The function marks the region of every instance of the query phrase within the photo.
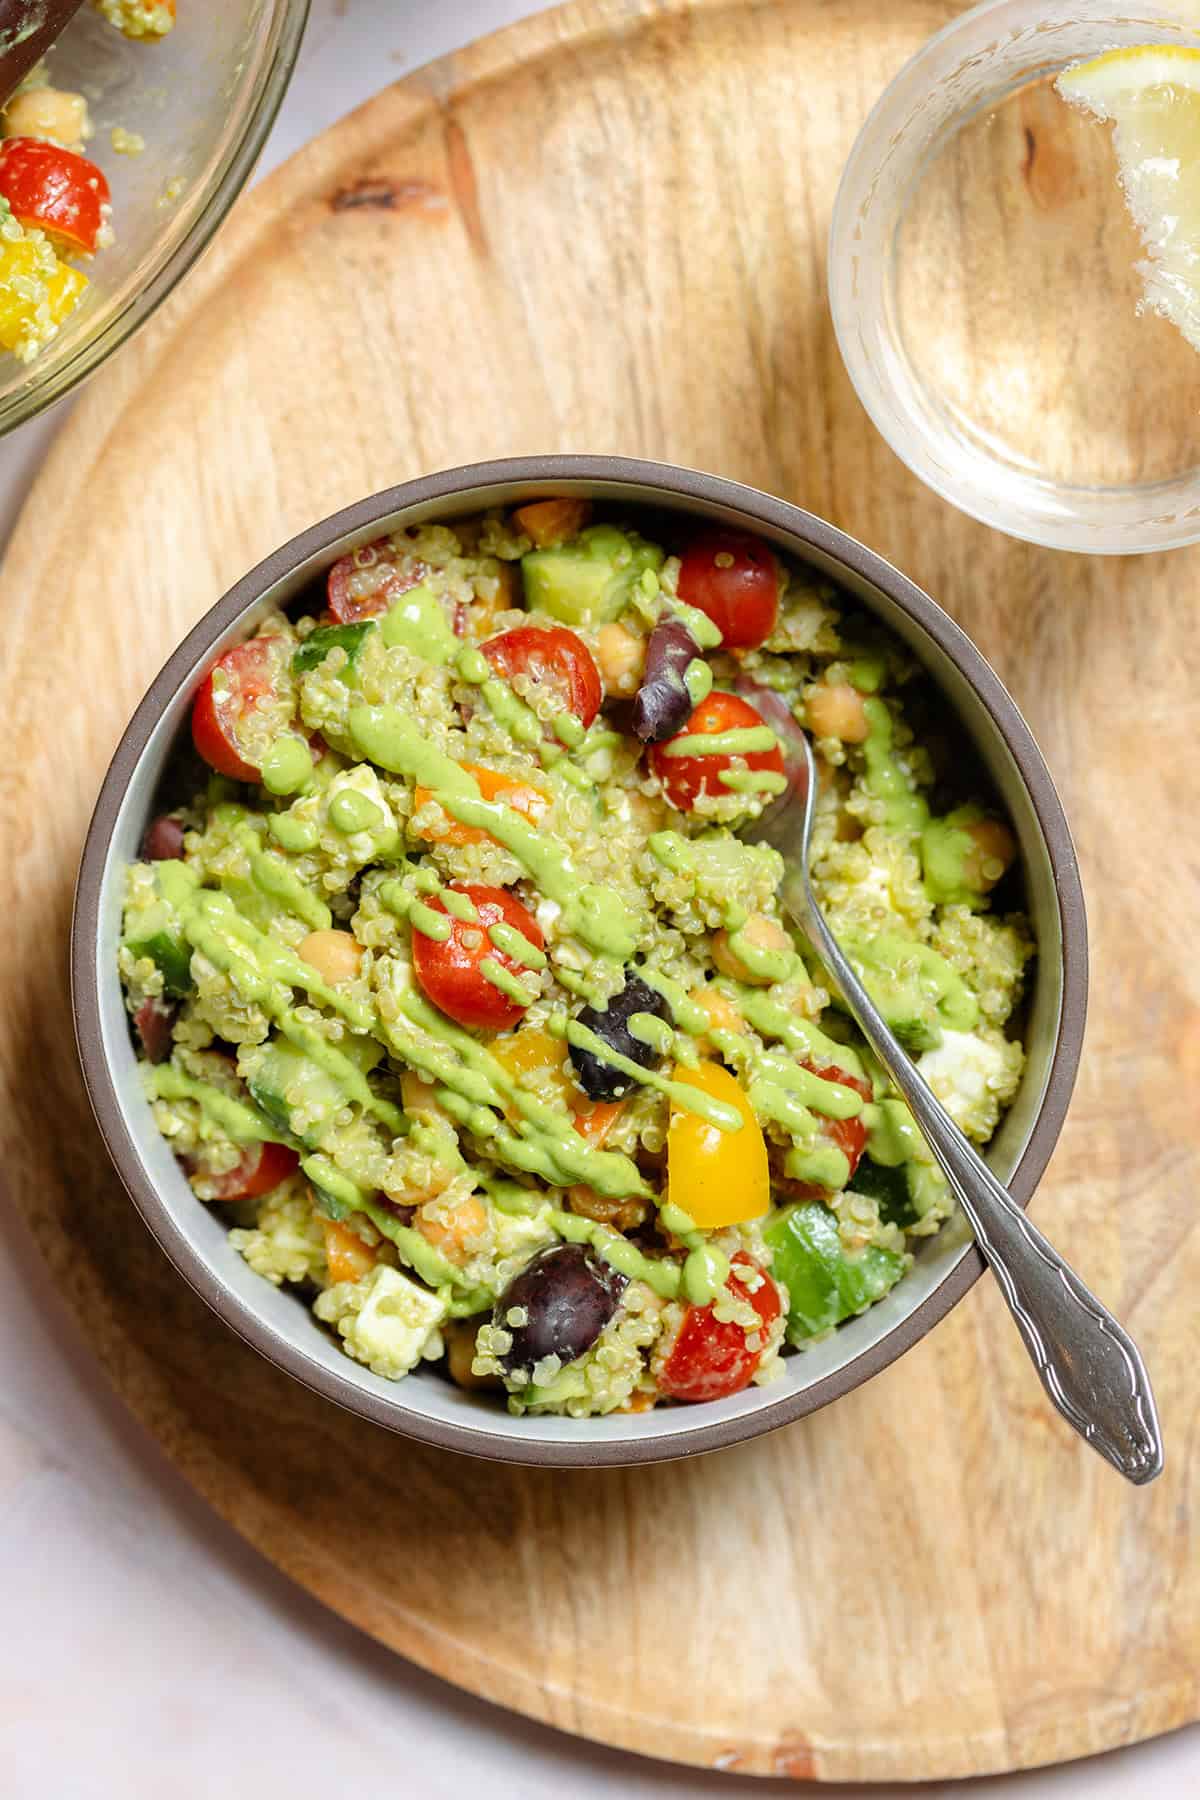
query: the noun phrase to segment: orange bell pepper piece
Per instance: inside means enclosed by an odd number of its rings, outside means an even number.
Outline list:
[[[540,824],[551,807],[547,796],[527,782],[480,765],[462,764],[463,768],[475,778],[481,796],[485,801],[500,800],[534,824]],[[491,834],[480,828],[470,826],[443,812],[443,823],[439,828],[428,830],[425,834],[435,843],[456,846],[492,841]],[[414,815],[436,797],[433,790],[419,785],[414,789]]]

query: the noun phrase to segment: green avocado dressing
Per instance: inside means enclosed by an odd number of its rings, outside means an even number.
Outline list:
[[[884,1167],[897,1167],[912,1160],[922,1150],[923,1140],[910,1111],[902,1100],[886,1098],[877,1103],[868,1104],[863,1110],[863,1119],[868,1129],[866,1151],[874,1162]]]
[[[678,619],[686,628],[700,649],[717,648],[721,643],[723,634],[713,621],[699,609],[678,600],[671,600],[666,616]]]
[[[914,942],[897,934],[880,933],[870,937],[854,930],[843,930],[840,943],[875,999],[886,1013],[888,993],[904,997],[907,988],[916,987],[915,1000],[932,1001],[943,1024],[955,1030],[971,1031],[978,1020],[978,1003],[963,979],[944,957],[925,944]]]
[[[737,756],[771,751],[777,747],[779,742],[777,735],[769,726],[763,725],[736,728],[718,733],[688,733],[670,740],[659,748],[666,758],[677,758],[704,755],[722,755]]]
[[[713,676],[711,668],[707,661],[702,658],[694,658],[686,667],[683,677],[684,686],[693,707],[697,707],[711,692],[713,685]]]
[[[449,1111],[478,1135],[492,1139],[499,1157],[556,1187],[584,1183],[608,1197],[648,1196],[649,1191],[634,1162],[623,1154],[593,1149],[575,1129],[569,1116],[534,1098],[481,1042],[438,1012],[422,995],[412,988],[401,997],[398,1017],[383,1024],[383,1034],[395,1053],[443,1091],[439,1096]],[[506,1106],[521,1115],[517,1132],[509,1128],[501,1119]]]
[[[586,730],[580,719],[571,711],[565,711],[556,715],[551,722],[553,729],[563,744],[575,749],[584,741]]]
[[[856,1117],[863,1111],[864,1101],[856,1090],[839,1082],[829,1080],[802,1067],[790,1058],[773,1051],[766,1051],[751,1060],[750,1098],[756,1110],[801,1133],[808,1129],[813,1111],[838,1120]]]
[[[734,929],[728,937],[729,947],[750,972],[763,981],[774,983],[786,980],[800,965],[801,959],[793,947],[774,949],[757,944],[749,937],[744,929]]]
[[[478,965],[480,974],[493,986],[520,1007],[528,1007],[537,996],[537,990],[528,988],[509,970],[494,957],[484,957]]]
[[[718,781],[731,791],[754,794],[777,795],[785,792],[789,784],[786,776],[778,771],[747,769],[725,769],[718,772]]]
[[[349,733],[357,753],[382,767],[432,789],[437,802],[458,821],[489,833],[519,860],[541,893],[560,904],[567,929],[599,953],[624,960],[632,955],[637,943],[636,923],[630,908],[615,892],[582,881],[566,846],[502,802],[482,800],[474,776],[426,741],[418,724],[392,706],[358,706],[350,712]]]
[[[836,1192],[844,1188],[850,1179],[850,1165],[847,1157],[833,1145],[817,1143],[812,1146],[797,1147],[788,1151],[784,1159],[784,1172],[789,1178]]]
[[[478,910],[468,894],[453,888],[441,888],[439,898],[447,913],[462,922],[470,924],[479,924]]]
[[[486,656],[474,646],[464,646],[458,651],[455,666],[462,679],[479,687],[495,719],[517,742],[529,748],[540,746],[543,738],[543,727],[536,713],[514,693],[510,685],[496,674]]]
[[[885,824],[892,830],[919,833],[929,817],[929,808],[902,768],[894,752],[894,727],[891,712],[882,700],[872,697],[863,703],[870,730],[862,749],[866,766],[865,785],[869,793],[883,804]]]
[[[674,1105],[700,1117],[723,1132],[733,1132],[742,1129],[743,1119],[738,1109],[704,1092],[693,1085],[674,1081],[652,1069],[647,1069],[613,1049],[604,1039],[577,1020],[561,1021],[552,1017],[548,1022],[548,1030],[564,1037],[571,1046],[587,1050],[634,1081],[666,1095]]]
[[[260,770],[262,784],[272,795],[283,796],[294,793],[306,786],[312,774],[313,760],[308,746],[303,739],[295,735],[286,735],[274,740],[263,757]]]
[[[212,1084],[191,1077],[170,1063],[145,1066],[143,1073],[145,1088],[150,1097],[173,1101],[191,1100],[198,1104],[205,1119],[210,1120],[219,1132],[236,1143],[283,1142],[284,1138],[258,1110]]]
[[[548,960],[544,952],[532,943],[514,927],[501,920],[488,927],[488,937],[494,946],[509,956],[511,960],[524,967],[539,971],[545,968]]]
[[[798,1057],[835,1065],[849,1074],[861,1077],[865,1074],[861,1060],[851,1047],[837,1042],[821,1030],[819,1026],[772,999],[768,991],[723,979],[716,983],[717,989],[732,999],[747,1022],[764,1038],[781,1042]]]
[[[979,853],[979,845],[967,827],[981,822],[985,815],[979,806],[965,805],[955,809],[942,819],[931,819],[924,827],[921,837],[921,856],[925,889],[934,904],[963,904],[977,910],[986,903],[983,892],[975,880],[968,877],[967,869],[968,859]],[[1003,873],[1004,864],[996,862],[996,874]]]
[[[403,646],[433,664],[444,665],[457,653],[458,645],[441,602],[423,582],[407,590],[398,597],[380,621],[380,630],[384,643],[389,646]]]
[[[385,816],[377,802],[369,796],[346,786],[333,796],[328,807],[329,820],[336,830],[346,836],[365,831],[378,831],[385,822]]]
[[[628,1278],[643,1281],[663,1298],[669,1300],[678,1296],[682,1283],[682,1271],[679,1265],[671,1261],[651,1259],[612,1228],[572,1213],[554,1210],[550,1216],[555,1229],[566,1241],[588,1245],[611,1267]]]
[[[271,852],[260,849],[255,833],[247,827],[237,835],[247,854],[251,879],[263,895],[316,930],[328,929],[332,923],[332,914],[322,900],[291,870],[283,859]]]
[[[314,850],[319,842],[319,828],[314,820],[295,818],[288,812],[267,815],[267,829],[286,852],[300,854]]]
[[[244,995],[274,1015],[286,1010],[289,1003],[288,988],[298,986],[342,1015],[357,1032],[371,1031],[374,1017],[369,1004],[327,984],[312,966],[240,915],[230,897],[210,890],[198,890],[182,914],[183,931],[191,943],[236,981]]]
[[[701,1306],[711,1303],[725,1290],[729,1278],[731,1265],[725,1254],[715,1245],[701,1243],[691,1249],[684,1263],[682,1273],[682,1289],[684,1297],[693,1305]]]

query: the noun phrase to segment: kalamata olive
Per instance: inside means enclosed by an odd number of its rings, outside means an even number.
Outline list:
[[[660,1061],[659,1051],[632,1035],[628,1023],[635,1013],[648,1013],[672,1025],[672,1014],[665,999],[636,974],[630,974],[622,992],[612,998],[604,1010],[589,1006],[579,1012],[578,1022],[592,1032],[619,1054],[645,1068],[650,1068]],[[590,1050],[570,1045],[570,1057],[584,1092],[593,1100],[619,1099],[630,1089],[633,1078],[606,1062]]]
[[[148,825],[142,839],[141,848],[141,859],[150,861],[183,859],[184,851],[184,827],[178,819],[167,813],[157,817]]]
[[[686,626],[678,619],[664,618],[654,628],[648,641],[642,682],[633,704],[632,725],[634,733],[642,742],[659,742],[682,730],[693,710],[693,702],[683,679],[690,662],[701,656],[700,647]]]
[[[492,1323],[510,1333],[513,1343],[500,1359],[506,1371],[531,1370],[541,1359],[555,1354],[564,1364],[580,1358],[594,1343],[617,1310],[628,1280],[578,1244],[564,1244],[542,1251],[512,1281],[496,1302]],[[510,1319],[516,1308],[526,1315],[523,1325]]]
[[[172,1031],[179,1009],[166,1004],[158,997],[150,997],[143,1002],[134,1015],[134,1026],[146,1059],[151,1063],[160,1063],[169,1059],[172,1043]]]

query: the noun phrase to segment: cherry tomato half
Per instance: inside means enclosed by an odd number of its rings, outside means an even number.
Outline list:
[[[844,1119],[821,1117],[819,1134],[825,1141],[832,1144],[846,1156],[849,1166],[848,1182],[852,1181],[865,1150],[868,1136],[867,1126],[861,1115]],[[873,1090],[869,1081],[834,1065],[819,1067],[808,1060],[799,1065],[821,1078],[852,1088],[866,1101],[873,1099]],[[784,1184],[787,1192],[797,1198],[827,1198],[829,1191],[817,1183],[788,1181]]]
[[[421,583],[428,571],[426,566],[414,560],[401,569],[397,550],[387,538],[359,548],[334,564],[327,577],[328,610],[338,623],[352,623],[386,614],[396,596]]]
[[[669,739],[651,746],[648,754],[650,766],[662,783],[667,799],[679,810],[689,811],[700,794],[726,795],[732,790],[721,782],[722,773],[730,768],[736,755],[741,756],[747,769],[784,774],[783,756],[778,741],[770,749],[723,753],[671,755],[672,747],[684,737],[718,735],[733,731],[764,728],[766,722],[755,708],[738,696],[715,690],[693,711],[684,730]]]
[[[677,590],[679,599],[705,613],[722,632],[722,647],[729,650],[758,648],[773,630],[778,612],[780,583],[778,566],[768,546],[757,538],[740,532],[716,530],[696,538],[682,555]]]
[[[261,769],[244,755],[240,739],[246,716],[258,707],[275,700],[279,653],[270,638],[257,638],[237,646],[224,654],[205,678],[193,702],[191,725],[194,745],[201,757],[217,772],[237,781],[258,782]]]
[[[573,713],[586,728],[593,722],[600,708],[603,692],[599,671],[588,648],[575,633],[562,627],[517,627],[485,642],[480,648],[499,676],[509,681],[523,674],[554,692],[564,709]]]
[[[298,1152],[287,1146],[273,1141],[250,1145],[237,1164],[221,1176],[205,1176],[206,1198],[220,1202],[237,1201],[257,1197],[269,1192],[294,1172],[299,1162]]]
[[[454,883],[451,890],[469,897],[477,912],[478,921],[464,921],[452,916],[450,934],[442,940],[415,929],[412,938],[414,972],[427,997],[445,1014],[465,1027],[498,1030],[514,1026],[527,1007],[495,984],[481,966],[490,959],[515,978],[529,980],[529,972],[489,940],[489,928],[502,923],[512,927],[540,951],[544,945],[543,933],[531,913],[507,890],[490,886]],[[439,897],[428,902],[435,912],[447,912]]]
[[[8,202],[16,219],[24,226],[40,228],[74,250],[94,253],[103,221],[102,207],[110,202],[110,189],[101,169],[90,160],[49,141],[25,136],[0,140],[0,193]]]
[[[678,1335],[657,1380],[662,1392],[674,1399],[689,1402],[715,1401],[738,1392],[747,1387],[762,1359],[762,1347],[751,1349],[745,1329],[735,1321],[721,1321],[715,1317],[714,1304],[689,1307]],[[781,1310],[779,1291],[772,1280],[745,1257],[735,1257],[732,1269],[744,1268],[747,1274],[758,1273],[763,1277],[754,1289],[732,1272],[727,1283],[732,1294],[752,1305],[764,1332],[778,1317]]]

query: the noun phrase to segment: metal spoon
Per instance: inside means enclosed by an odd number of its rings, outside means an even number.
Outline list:
[[[0,0],[0,106],[5,104],[21,81],[47,51],[78,10],[83,0]]]
[[[742,834],[747,841],[767,841],[785,857],[786,869],[782,894],[785,907],[819,955],[862,1033],[906,1102],[948,1180],[999,1283],[1001,1290],[1050,1399],[1077,1432],[1130,1481],[1141,1486],[1161,1473],[1163,1452],[1151,1385],[1141,1355],[1123,1328],[1088,1290],[1007,1193],[940,1104],[880,1014],[829,929],[811,889],[808,860],[815,806],[816,774],[811,746],[803,739],[805,767],[787,800],[771,808]]]

